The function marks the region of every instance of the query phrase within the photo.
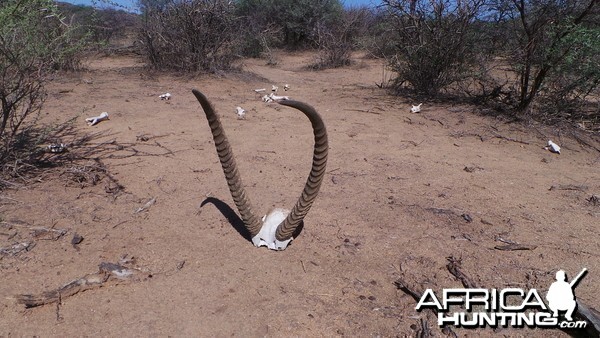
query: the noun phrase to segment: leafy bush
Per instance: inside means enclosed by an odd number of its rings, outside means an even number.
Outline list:
[[[391,19],[396,35],[397,54],[391,58],[391,66],[398,75],[395,81],[396,90],[402,90],[405,84],[418,93],[435,96],[443,89],[467,76],[479,50],[475,46],[473,30],[473,25],[483,5],[483,0],[452,1],[448,0],[383,0],[389,13],[387,17]]]
[[[517,114],[534,113],[544,110],[556,113],[570,107],[577,109],[576,102],[585,98],[600,83],[600,30],[598,26],[600,4],[597,0],[559,1],[555,0],[537,1],[515,1],[501,0],[501,23],[509,27],[508,32],[512,33],[508,40],[508,48],[505,52],[517,76],[514,86],[515,106]]]
[[[368,29],[368,22],[371,13],[368,10],[364,9],[353,9],[345,10],[339,18],[334,22],[317,24],[313,39],[319,51],[317,58],[317,62],[313,65],[314,69],[334,68],[344,66],[350,64],[352,51],[356,49],[359,38],[363,36]]]
[[[112,39],[123,37],[128,31],[132,31],[137,23],[137,15],[120,9],[108,8],[100,9],[89,6],[77,5],[62,2],[57,5],[62,16],[68,17],[71,24],[77,26],[77,33],[80,37],[88,39],[98,46],[102,47],[104,45],[110,43]],[[96,0],[103,3],[107,0]]]
[[[204,71],[213,72],[230,69],[237,56],[236,51],[236,40],[239,35],[237,18],[234,14],[234,6],[229,0],[190,0],[186,1],[170,0],[142,0],[142,24],[140,34],[143,47],[143,52],[152,66],[156,68],[183,71]]]
[[[0,101],[1,105],[0,128],[0,141],[3,147],[0,151],[0,161],[5,161],[14,151],[18,150],[20,132],[26,125],[31,126],[40,110],[45,97],[44,84],[50,71],[60,69],[72,69],[77,67],[80,61],[79,53],[86,44],[86,39],[76,39],[74,26],[67,25],[52,0],[6,0],[0,3]]]
[[[385,10],[384,8],[379,8],[368,12],[365,18],[366,29],[365,32],[358,37],[358,43],[359,47],[367,52],[369,57],[378,58],[383,58],[390,59],[397,54],[397,46],[399,39],[393,25],[394,19],[390,12]]]
[[[330,29],[342,19],[343,9],[341,2],[337,0],[239,0],[237,4],[237,15],[241,17],[243,22],[241,31],[244,36],[243,41],[249,41],[250,48],[243,48],[245,56],[257,56],[265,50],[265,46],[285,47],[294,49],[308,47],[314,47],[320,29],[322,34],[325,28]]]

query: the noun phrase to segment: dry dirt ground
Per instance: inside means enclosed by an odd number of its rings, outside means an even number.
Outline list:
[[[274,336],[416,336],[426,324],[434,335],[442,335],[431,314],[415,312],[416,300],[394,284],[399,279],[414,290],[462,287],[462,283],[448,271],[448,256],[460,261],[460,269],[475,285],[486,288],[537,288],[543,296],[561,268],[572,278],[585,267],[590,271],[576,289],[577,299],[600,309],[600,207],[589,198],[600,193],[600,146],[582,134],[575,139],[563,130],[479,115],[474,107],[426,102],[420,115],[409,112],[411,99],[389,96],[374,84],[382,81],[381,61],[357,59],[353,67],[315,72],[305,68],[313,56],[306,54],[281,54],[278,66],[266,66],[264,60],[244,60],[245,73],[198,77],[148,74],[141,61],[127,55],[89,60],[86,71],[54,79],[44,111],[46,121],[63,121],[78,115],[79,132],[94,134],[91,144],[97,145],[98,156],[114,180],[99,171],[96,178],[85,172],[100,164],[92,162],[51,170],[30,183],[0,193],[0,247],[7,249],[19,243],[31,243],[28,250],[0,255],[0,336]],[[239,223],[229,212],[233,206],[203,111],[191,93],[193,87],[205,92],[219,111],[250,195],[261,216],[273,207],[292,208],[309,172],[313,141],[309,122],[298,110],[262,102],[252,89],[291,85],[286,95],[314,106],[322,115],[328,128],[330,145],[327,173],[319,195],[306,219],[303,231],[284,252],[256,248],[232,226]],[[100,262],[124,263],[137,274],[125,282],[108,281],[102,287],[64,296],[57,302],[27,309],[16,301],[19,294],[41,294],[98,271]],[[559,330],[523,329],[472,330],[452,328],[458,336],[565,336]],[[108,111],[111,119],[89,127],[84,118]],[[542,148],[549,138],[563,146],[560,156]],[[512,242],[522,244],[527,250],[502,251],[494,248]],[[248,110],[245,121],[236,119],[235,106]],[[170,91],[171,101],[160,101],[158,95]],[[75,233],[83,237],[82,243],[71,245]],[[67,233],[40,231],[38,227],[53,228]],[[152,199],[156,202],[143,211],[138,210]]]

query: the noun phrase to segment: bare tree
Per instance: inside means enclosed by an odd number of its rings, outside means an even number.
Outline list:
[[[344,66],[351,63],[351,55],[357,46],[359,37],[363,36],[368,29],[368,24],[371,14],[366,8],[354,8],[345,10],[339,18],[333,22],[319,22],[312,34],[314,42],[318,49],[317,62],[312,67],[316,69],[333,68]]]

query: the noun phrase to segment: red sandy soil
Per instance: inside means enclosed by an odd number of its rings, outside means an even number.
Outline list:
[[[77,184],[63,171],[86,167],[56,168],[26,184],[0,192],[1,249],[30,239],[36,245],[28,251],[0,257],[0,337],[37,336],[239,336],[243,337],[320,336],[416,336],[425,321],[435,337],[443,335],[431,314],[415,312],[416,300],[394,285],[399,278],[416,290],[462,287],[462,283],[447,270],[448,256],[460,260],[461,271],[477,286],[485,288],[537,288],[543,296],[561,268],[572,278],[585,267],[590,271],[576,288],[577,299],[600,310],[600,206],[587,200],[600,193],[600,146],[582,132],[528,123],[510,123],[505,119],[478,114],[476,107],[425,102],[421,114],[410,113],[411,99],[391,96],[374,84],[382,82],[382,61],[358,58],[352,67],[319,71],[306,70],[313,55],[280,53],[277,66],[267,66],[262,59],[243,60],[244,73],[197,77],[149,73],[134,56],[116,56],[91,59],[81,73],[58,76],[50,85],[44,121],[64,121],[76,115],[80,133],[98,133],[91,143],[112,142],[99,156],[113,178],[126,188],[119,193],[105,174],[97,184]],[[303,231],[284,252],[256,248],[237,232],[221,210],[234,208],[203,112],[191,92],[192,87],[203,91],[217,108],[239,164],[244,183],[260,216],[273,207],[292,208],[309,172],[313,140],[309,122],[303,114],[291,108],[262,102],[253,89],[271,88],[271,84],[292,86],[284,95],[311,104],[320,112],[328,128],[330,147],[327,172],[321,191],[306,219]],[[54,303],[28,309],[15,301],[18,294],[40,294],[97,271],[100,262],[117,262],[125,255],[142,277],[81,292]],[[451,329],[459,336],[567,336],[563,331],[536,329]],[[68,231],[56,240],[35,237],[30,227],[51,227]],[[111,119],[90,128],[83,119],[108,111]],[[494,248],[512,240],[530,250],[504,251]],[[563,147],[560,156],[543,149],[549,138]],[[248,110],[245,121],[236,119],[235,106]],[[145,211],[134,212],[154,197],[156,202]],[[76,232],[85,239],[74,247],[71,240]],[[160,101],[159,94],[172,93],[171,101]]]

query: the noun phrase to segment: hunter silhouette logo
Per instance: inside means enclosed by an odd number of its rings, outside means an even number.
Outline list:
[[[559,270],[556,274],[556,281],[552,283],[546,296],[548,303],[548,307],[553,311],[553,317],[558,317],[558,311],[566,311],[565,317],[568,321],[572,321],[572,315],[577,305],[575,299],[573,290],[581,279],[584,277],[588,270],[585,267],[569,284],[566,280],[566,276],[564,270]]]

